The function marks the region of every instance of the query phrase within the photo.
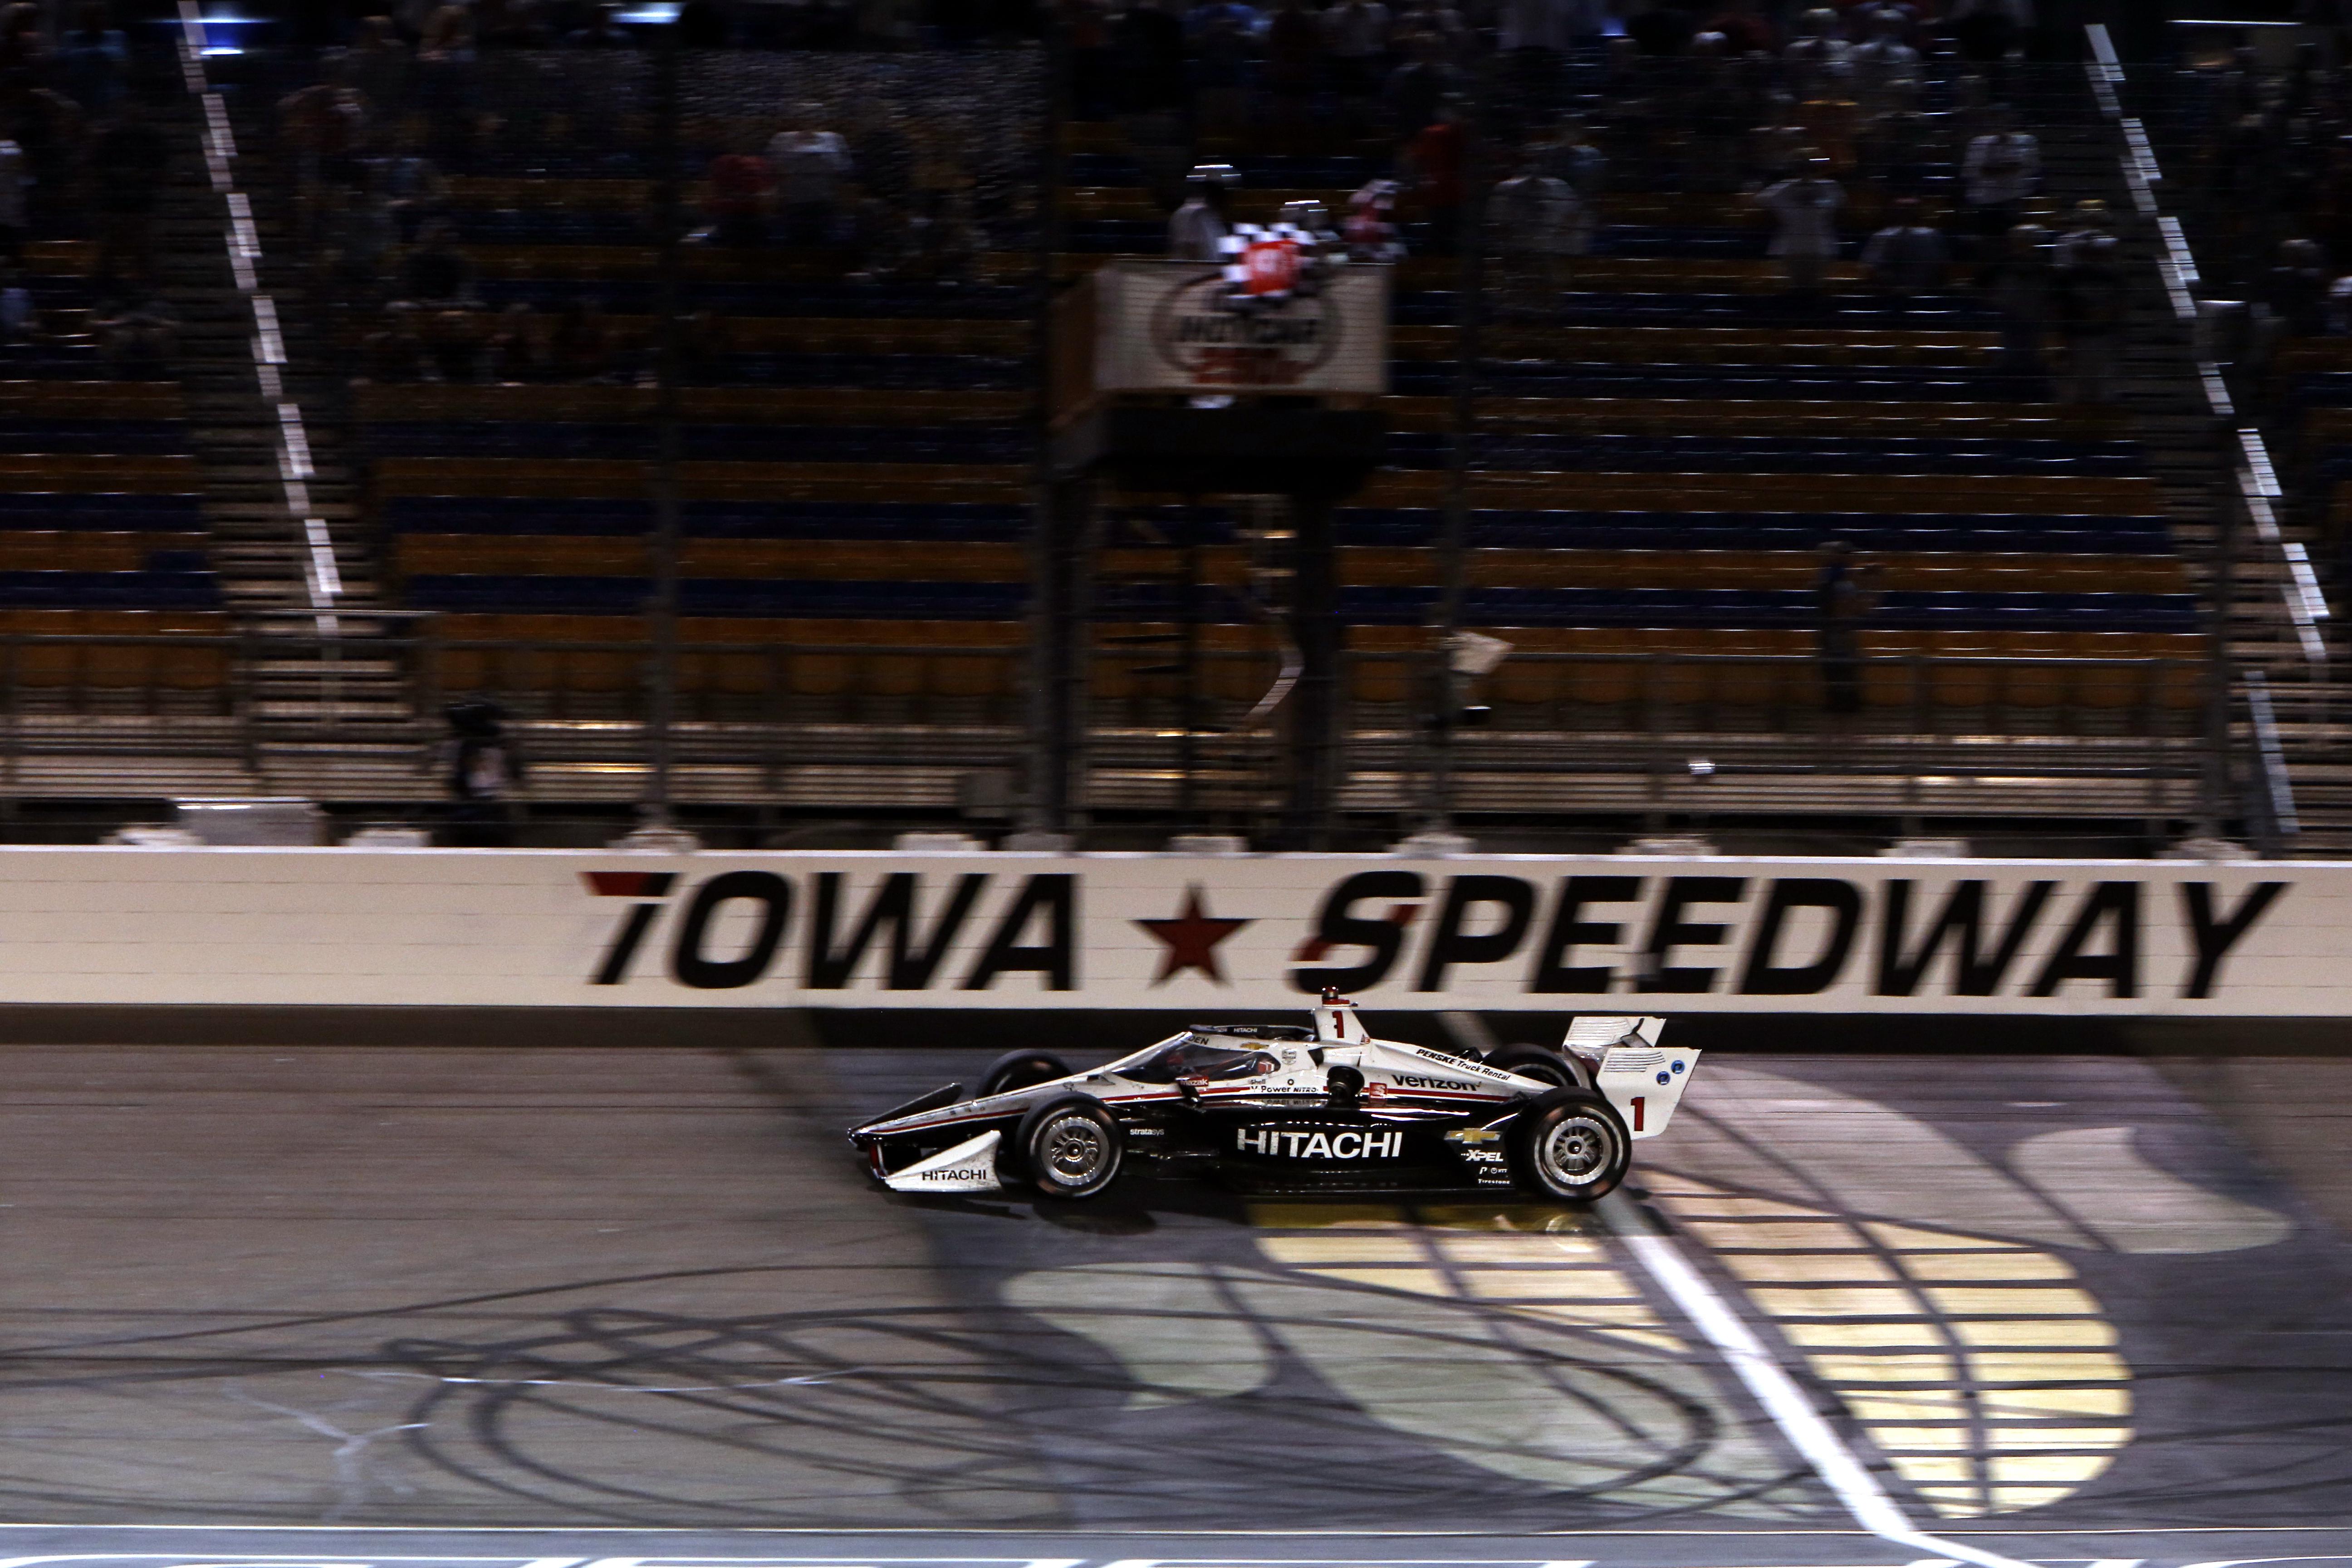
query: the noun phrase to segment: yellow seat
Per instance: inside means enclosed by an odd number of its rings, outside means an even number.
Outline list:
[[[1414,665],[1410,656],[1357,650],[1350,659],[1350,698],[1359,703],[1400,704],[1411,701],[1414,687]]]
[[[1864,702],[1871,708],[1909,709],[1925,696],[1916,684],[1922,678],[1916,658],[1927,650],[1926,634],[1915,631],[1869,631],[1859,634],[1856,640],[1863,660],[1860,674]]]
[[[92,644],[84,650],[82,679],[92,689],[146,689],[153,684],[167,650],[152,645],[125,642]],[[85,612],[82,632],[99,636],[140,636],[156,631],[152,616],[143,612]]]
[[[82,647],[73,645],[20,645],[14,649],[16,682],[24,687],[52,689],[79,685],[85,655]],[[63,611],[20,611],[5,613],[5,621],[7,631],[30,636],[74,635],[87,631],[87,612]]]
[[[837,652],[812,652],[796,649],[787,657],[787,689],[797,697],[835,697],[849,689],[853,680],[853,659],[845,654]]]
[[[1998,633],[1994,637],[1996,650],[2002,658],[2022,661],[2001,669],[2000,700],[2011,706],[2030,709],[2057,708],[2070,700],[2071,673],[2064,666],[2043,662],[2066,657],[2065,634],[2042,633]]]
[[[1678,628],[1646,628],[1635,633],[1638,647],[1650,657],[1641,673],[1639,690],[1647,700],[1676,704],[1703,702],[1710,697],[1714,669],[1695,658],[1712,651],[1708,635],[1704,629]]]
[[[1570,628],[1566,640],[1566,649],[1581,654],[1616,656],[1605,658],[1569,661],[1560,666],[1578,702],[1592,704],[1620,704],[1631,700],[1640,689],[1642,672],[1638,659],[1631,657],[1642,651],[1633,633],[1621,627]]]
[[[618,649],[572,650],[566,653],[562,661],[562,689],[586,694],[615,694],[635,689],[646,680],[647,652]],[[559,616],[564,624],[561,634],[566,640],[581,642],[635,641],[625,629],[614,624],[619,617],[587,616]]]
[[[2085,667],[2075,673],[2071,699],[2084,708],[2109,710],[2137,709],[2147,703],[2152,670],[2129,665],[2111,667]],[[2067,652],[2084,659],[2135,659],[2143,656],[2142,638],[2130,633],[2079,633],[2066,635]]]
[[[1945,663],[1941,660],[1977,660],[1993,658],[1998,651],[1991,634],[1973,632],[1934,632],[1927,637],[1927,650],[1939,661],[1929,668],[1929,697],[1937,708],[1974,710],[1988,707],[1997,700],[2000,687],[2000,669],[1985,663]]]
[[[1014,689],[1012,678],[1013,658],[1000,654],[941,654],[928,658],[929,690],[936,696],[959,699],[987,699],[1003,696]]]

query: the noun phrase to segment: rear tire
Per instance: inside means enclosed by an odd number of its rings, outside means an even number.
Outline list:
[[[1591,1090],[1591,1086],[1577,1063],[1561,1053],[1529,1044],[1510,1044],[1500,1047],[1485,1059],[1485,1065],[1561,1088]]]
[[[998,1058],[981,1079],[975,1098],[982,1099],[1031,1088],[1069,1076],[1071,1070],[1055,1055],[1039,1050],[1015,1050]]]
[[[1511,1126],[1508,1147],[1514,1173],[1523,1187],[1550,1199],[1589,1203],[1617,1188],[1631,1167],[1631,1139],[1617,1111],[1601,1096],[1579,1089],[1555,1090],[1528,1103]]]
[[[1107,1190],[1117,1180],[1123,1160],[1123,1131],[1115,1119],[1098,1101],[1079,1094],[1053,1099],[1028,1110],[1009,1142],[1008,1173],[1015,1183],[1041,1195],[1066,1199],[1090,1198]]]

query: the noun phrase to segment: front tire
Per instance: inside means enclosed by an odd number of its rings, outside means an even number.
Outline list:
[[[1486,1066],[1561,1088],[1591,1090],[1591,1086],[1575,1060],[1562,1053],[1528,1044],[1510,1044],[1500,1047],[1484,1059]]]
[[[1620,1185],[1631,1163],[1631,1139],[1617,1111],[1601,1097],[1577,1089],[1557,1090],[1528,1103],[1511,1129],[1509,1147],[1515,1176],[1527,1190],[1558,1200],[1590,1203]]]
[[[1032,1109],[1023,1119],[1011,1142],[1011,1174],[1016,1183],[1044,1196],[1080,1200],[1098,1195],[1116,1181],[1123,1161],[1123,1133],[1118,1122],[1099,1102],[1082,1095],[1057,1098]]]
[[[983,1099],[1032,1088],[1070,1076],[1070,1069],[1055,1055],[1040,1050],[1015,1050],[998,1058],[981,1079],[975,1098]]]

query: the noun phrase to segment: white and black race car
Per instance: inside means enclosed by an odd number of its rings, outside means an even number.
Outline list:
[[[1662,1018],[1617,1016],[1576,1019],[1559,1049],[1506,1045],[1483,1057],[1370,1037],[1352,1004],[1326,994],[1310,1026],[1201,1025],[1091,1071],[1074,1073],[1049,1052],[1017,1050],[996,1062],[970,1100],[951,1083],[850,1131],[877,1181],[897,1191],[949,1194],[1015,1191],[1070,1199],[1103,1194],[1139,1156],[1166,1173],[1206,1173],[1258,1193],[1513,1188],[1556,1199],[1593,1200],[1615,1188],[1629,1170],[1632,1142],[1664,1131],[1696,1063],[1698,1052],[1661,1048]]]

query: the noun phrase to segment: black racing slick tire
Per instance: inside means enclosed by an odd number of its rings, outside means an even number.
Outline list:
[[[975,1098],[982,1099],[1032,1088],[1071,1075],[1070,1070],[1055,1055],[1039,1050],[1016,1050],[999,1058],[981,1079]]]
[[[1560,1088],[1590,1089],[1591,1086],[1574,1062],[1561,1053],[1528,1044],[1507,1044],[1498,1047],[1485,1058],[1485,1066],[1539,1080]]]
[[[1118,1178],[1123,1159],[1124,1137],[1119,1124],[1100,1102],[1081,1094],[1051,1099],[1027,1111],[1010,1140],[1005,1172],[1015,1183],[1041,1195],[1066,1199],[1091,1198],[1108,1189]]]
[[[1514,1174],[1525,1189],[1549,1198],[1578,1202],[1594,1201],[1616,1188],[1630,1170],[1631,1137],[1615,1110],[1601,1096],[1580,1089],[1554,1090],[1528,1103],[1513,1122],[1507,1145]]]

